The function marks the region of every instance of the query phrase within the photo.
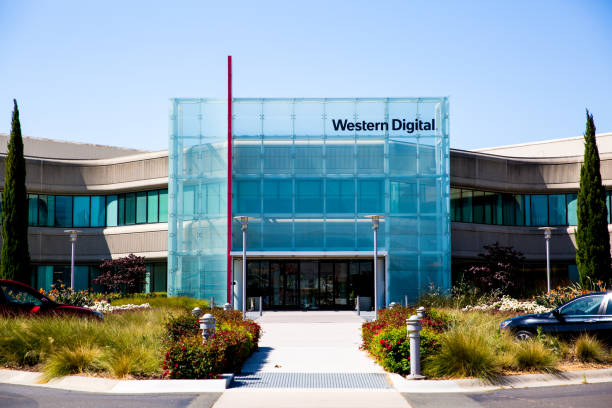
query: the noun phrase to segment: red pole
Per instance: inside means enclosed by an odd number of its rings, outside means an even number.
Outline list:
[[[228,172],[227,195],[227,302],[232,304],[232,290],[233,286],[230,250],[231,252],[231,234],[232,212],[232,57],[228,55],[228,132],[227,137],[228,149],[227,164]]]

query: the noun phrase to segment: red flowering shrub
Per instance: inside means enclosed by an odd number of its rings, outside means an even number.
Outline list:
[[[405,320],[416,313],[414,309],[403,307],[395,307],[379,311],[377,320],[362,324],[362,348],[366,350],[388,371],[404,374],[408,374],[410,367],[410,349]],[[434,310],[430,310],[422,321],[423,329],[421,333],[421,345],[420,349],[422,358],[436,351],[439,346],[439,335],[448,329],[449,320],[446,316]]]
[[[203,343],[197,318],[189,314],[184,314],[170,319],[166,325],[169,344],[163,365],[163,377],[177,379],[195,379],[218,378],[220,374],[239,371],[242,365],[246,360],[257,348],[261,330],[258,324],[250,320],[244,320],[240,311],[225,311],[216,309],[211,312],[216,318],[216,330],[214,335]]]

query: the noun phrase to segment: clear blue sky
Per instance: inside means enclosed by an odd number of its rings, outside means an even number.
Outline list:
[[[24,135],[157,150],[167,148],[168,106],[169,97],[226,97],[226,55],[234,56],[235,97],[297,97],[450,96],[452,147],[468,149],[582,135],[587,106],[594,114],[598,132],[612,132],[612,1],[353,1],[141,1],[22,1],[0,0],[0,132],[9,132],[12,98],[18,99]]]

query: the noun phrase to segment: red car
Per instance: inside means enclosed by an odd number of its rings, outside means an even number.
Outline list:
[[[103,320],[104,318],[102,313],[84,307],[59,304],[27,285],[16,281],[0,279],[0,316],[14,316],[21,315],[38,316],[51,315],[88,317]]]

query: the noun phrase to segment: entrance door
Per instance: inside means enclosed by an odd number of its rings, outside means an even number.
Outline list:
[[[319,309],[319,290],[318,267],[318,263],[315,261],[300,261],[300,307],[303,309]]]
[[[319,287],[319,298],[321,307],[328,308],[332,308],[334,304],[334,263],[330,262],[320,262]]]

